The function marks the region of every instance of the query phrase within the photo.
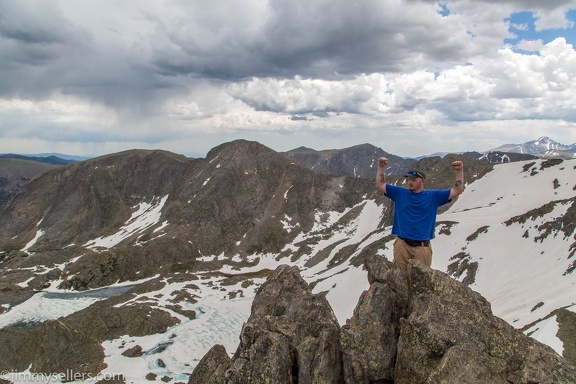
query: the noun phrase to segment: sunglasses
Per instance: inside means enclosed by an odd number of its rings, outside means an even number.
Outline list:
[[[414,170],[407,172],[405,176],[408,177],[420,178],[425,179],[424,175],[417,171]]]

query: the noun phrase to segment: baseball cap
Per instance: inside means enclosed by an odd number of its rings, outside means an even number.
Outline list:
[[[426,179],[425,174],[419,171],[413,170],[409,171],[404,175],[404,177],[415,178],[413,179],[417,178]]]

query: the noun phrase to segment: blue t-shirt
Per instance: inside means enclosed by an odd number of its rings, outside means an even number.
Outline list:
[[[419,193],[415,193],[404,187],[386,184],[386,191],[385,195],[394,202],[394,212],[392,234],[408,239],[422,241],[434,239],[434,231],[436,222],[437,208],[451,201],[449,197],[451,189],[439,190],[423,190]]]

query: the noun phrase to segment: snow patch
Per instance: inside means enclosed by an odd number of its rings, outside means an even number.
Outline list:
[[[116,245],[125,239],[135,234],[140,233],[153,226],[159,223],[162,210],[167,200],[169,195],[167,195],[160,199],[154,199],[152,203],[147,203],[143,202],[136,206],[136,210],[123,226],[114,234],[107,236],[97,238],[86,243],[85,247],[95,250],[99,248],[110,248]],[[165,227],[168,223],[164,222],[161,227]]]
[[[542,321],[525,331],[525,333],[530,335],[531,337],[540,342],[549,346],[553,349],[561,356],[562,356],[564,348],[561,340],[556,336],[558,332],[559,328],[556,315],[550,318]]]
[[[36,233],[34,238],[29,242],[28,242],[22,250],[24,252],[30,255],[29,249],[43,236],[45,232],[43,230],[39,229],[38,229]],[[42,223],[43,219],[42,219],[37,223],[36,227],[39,228],[40,224]]]

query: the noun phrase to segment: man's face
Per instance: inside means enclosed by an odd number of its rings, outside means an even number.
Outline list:
[[[424,180],[418,177],[419,178],[413,178],[409,177],[408,180],[408,186],[409,190],[413,192],[418,193],[422,191],[424,187]]]

